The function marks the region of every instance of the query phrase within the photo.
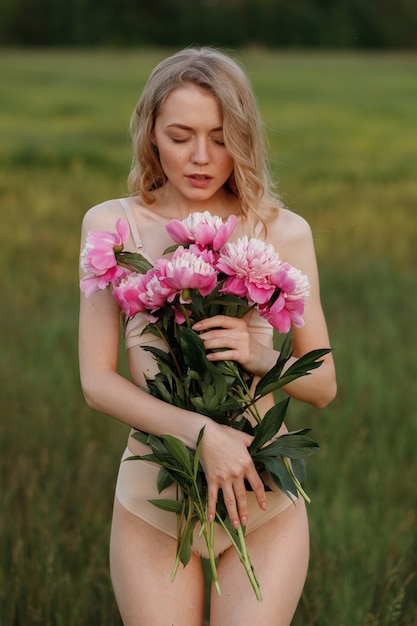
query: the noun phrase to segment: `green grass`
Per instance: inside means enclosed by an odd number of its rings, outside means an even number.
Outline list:
[[[295,402],[289,406],[289,427],[311,426],[322,451],[308,462],[312,556],[308,581],[293,625],[298,626],[412,626],[417,623],[417,492],[414,484],[417,468],[416,328],[417,148],[415,121],[417,55],[382,55],[275,53],[248,51],[239,55],[252,78],[267,127],[274,168],[285,203],[311,221],[321,271],[322,293],[338,370],[339,395],[332,405],[321,412]],[[3,227],[0,232],[1,290],[0,329],[0,626],[112,626],[120,624],[108,577],[107,549],[115,474],[128,429],[86,408],[79,386],[76,341],[78,297],[77,261],[81,215],[93,204],[125,193],[130,156],[128,121],[148,72],[166,51],[2,51],[0,58],[0,209]]]

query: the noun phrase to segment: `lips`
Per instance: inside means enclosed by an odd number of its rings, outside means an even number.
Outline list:
[[[213,177],[205,174],[194,173],[196,174],[191,174],[187,176],[187,179],[192,186],[194,186],[201,187],[208,186],[213,179]]]
[[[212,177],[208,175],[204,174],[191,174],[187,177],[198,180],[202,180],[211,179]]]

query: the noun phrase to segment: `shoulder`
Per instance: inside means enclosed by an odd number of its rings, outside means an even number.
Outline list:
[[[298,248],[312,245],[312,233],[310,225],[303,217],[296,213],[285,208],[281,208],[275,218],[268,223],[266,240],[278,249],[282,258],[285,258]]]
[[[117,199],[111,199],[91,207],[85,214],[82,223],[84,231],[97,230],[107,230],[114,231],[116,222],[119,217],[125,217],[121,202]]]

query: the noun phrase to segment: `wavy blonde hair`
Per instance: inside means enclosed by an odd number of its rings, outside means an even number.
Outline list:
[[[141,195],[144,201],[151,204],[154,200],[152,191],[164,185],[166,178],[161,165],[157,149],[151,139],[155,120],[171,91],[186,84],[193,84],[210,92],[218,102],[223,120],[223,131],[225,146],[234,161],[234,170],[226,186],[240,201],[242,213],[251,233],[259,220],[266,226],[267,222],[279,209],[280,201],[274,192],[267,161],[264,130],[250,83],[244,72],[236,62],[224,54],[211,48],[186,48],[156,65],[146,84],[131,120],[133,160],[128,180],[128,190],[133,195]]]

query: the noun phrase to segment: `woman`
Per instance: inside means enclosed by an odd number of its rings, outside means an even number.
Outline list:
[[[238,217],[233,239],[248,233],[263,238],[279,252],[280,257],[309,276],[310,294],[304,313],[305,327],[293,329],[294,351],[293,361],[312,349],[329,347],[329,339],[320,301],[316,261],[310,228],[302,218],[282,207],[271,191],[260,121],[251,87],[239,66],[227,56],[211,49],[186,49],[160,63],[149,78],[133,117],[134,160],[129,179],[130,198],[105,202],[89,210],[83,221],[82,247],[90,230],[113,230],[119,216],[130,223],[130,235],[126,247],[156,260],[172,242],[164,227],[172,218],[185,219],[190,213],[207,211],[226,220],[231,214]],[[222,490],[232,526],[246,525],[246,543],[262,590],[263,602],[257,602],[235,551],[220,533],[216,537],[221,597],[212,592],[210,624],[214,626],[256,624],[282,626],[290,624],[304,585],[309,555],[308,523],[303,499],[292,502],[279,489],[266,493],[247,449],[252,440],[249,435],[218,424],[203,415],[180,409],[154,398],[141,389],[147,376],[155,375],[155,363],[150,353],[141,349],[156,338],[141,333],[147,322],[139,314],[129,321],[125,335],[131,381],[118,374],[119,308],[107,289],[81,299],[79,341],[81,381],[87,404],[137,429],[157,435],[170,434],[180,439],[193,449],[200,429],[205,426],[201,459],[208,483],[208,519],[214,519],[218,491]],[[169,582],[176,551],[176,515],[159,510],[147,501],[158,496],[156,489],[157,466],[143,461],[121,462],[115,498],[110,551],[111,576],[118,605],[125,626],[202,626],[204,610],[204,582],[201,565],[202,543],[196,535],[191,561]],[[272,328],[255,313],[243,320],[218,315],[195,325],[212,360],[233,359],[255,375],[263,375],[275,364],[278,354],[272,344]],[[336,386],[333,361],[330,353],[311,375],[293,381],[285,389],[289,395],[318,407],[326,406],[335,396]],[[130,437],[124,457],[148,452],[147,447]],[[264,397],[257,408],[264,414],[274,401]],[[245,481],[252,487],[247,492]]]

